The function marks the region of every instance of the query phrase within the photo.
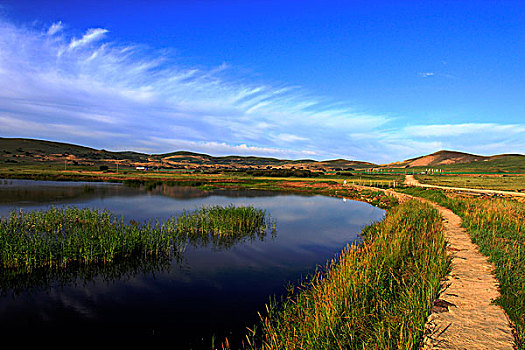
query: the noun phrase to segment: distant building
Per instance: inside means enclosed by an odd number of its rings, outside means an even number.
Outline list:
[[[138,166],[137,165],[136,170],[147,170],[147,168],[142,166]]]

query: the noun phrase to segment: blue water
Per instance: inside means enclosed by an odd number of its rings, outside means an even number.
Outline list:
[[[11,210],[39,210],[53,206],[71,206],[107,209],[125,220],[146,221],[166,219],[171,216],[206,205],[250,205],[265,210],[276,223],[276,235],[268,234],[264,239],[246,240],[226,249],[209,246],[189,246],[178,257],[166,262],[139,262],[131,266],[108,266],[92,271],[69,271],[65,276],[43,272],[41,276],[24,279],[4,277],[4,295],[0,297],[0,330],[2,336],[19,338],[29,333],[41,340],[55,341],[70,338],[100,341],[109,339],[130,342],[145,340],[150,344],[170,342],[175,349],[210,349],[214,336],[216,345],[226,337],[235,345],[245,335],[245,327],[252,328],[271,296],[280,297],[286,293],[286,285],[302,280],[340,252],[349,243],[355,241],[364,226],[383,217],[384,211],[365,203],[332,197],[286,194],[271,192],[218,190],[206,192],[196,188],[160,186],[151,190],[127,187],[121,184],[65,182],[48,182],[24,180],[0,180],[0,216],[7,216]]]

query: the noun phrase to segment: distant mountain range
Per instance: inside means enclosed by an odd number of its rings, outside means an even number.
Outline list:
[[[125,167],[133,167],[140,166],[152,168],[181,169],[255,169],[276,168],[287,168],[315,170],[345,170],[371,168],[378,165],[369,162],[351,161],[342,159],[323,161],[317,161],[309,159],[297,160],[290,160],[264,157],[246,156],[214,156],[193,152],[179,151],[162,154],[149,154],[129,151],[117,152],[96,149],[72,144],[42,140],[15,138],[0,138],[0,166],[9,164],[30,165],[37,163],[56,163],[63,164],[67,163],[78,166],[118,165]]]
[[[380,165],[368,162],[341,159],[318,161],[309,159],[297,160],[290,160],[264,157],[246,156],[214,156],[194,152],[180,151],[162,154],[149,154],[131,151],[117,152],[102,150],[66,143],[32,139],[18,138],[0,138],[0,167],[17,165],[60,164],[81,167],[89,167],[106,165],[112,167],[118,163],[120,167],[135,167],[140,166],[152,168],[177,169],[231,169],[264,169],[275,168],[332,171],[357,170],[373,168],[399,168],[403,169],[414,168],[437,167],[447,169],[469,169],[479,171],[504,171],[525,172],[525,156],[520,154],[508,154],[489,156],[482,156],[454,151],[441,151],[423,156],[389,164]]]

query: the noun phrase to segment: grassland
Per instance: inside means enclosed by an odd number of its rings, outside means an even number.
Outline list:
[[[270,225],[265,211],[251,207],[204,207],[193,212],[187,212],[163,222],[139,223],[133,221],[126,223],[105,210],[81,209],[75,207],[53,208],[44,211],[24,212],[13,211],[7,219],[0,219],[0,266],[4,269],[18,269],[30,272],[43,267],[50,268],[63,268],[69,265],[83,265],[95,263],[110,263],[117,259],[124,259],[136,256],[159,256],[178,249],[187,242],[195,242],[201,240],[206,243],[212,242],[220,247],[229,246],[236,240],[243,239],[247,236],[262,238]]]
[[[348,247],[323,270],[302,285],[290,289],[289,295],[283,300],[271,303],[259,326],[247,338],[247,348],[258,349],[417,349],[423,333],[424,325],[438,291],[441,278],[446,274],[449,264],[446,253],[441,218],[437,211],[430,206],[416,201],[409,201],[389,211],[384,220],[368,227],[363,231],[364,241],[361,245]]]
[[[55,165],[38,167],[19,165],[15,168],[0,167],[0,177],[27,178],[53,180],[102,181],[126,182],[146,186],[160,184],[196,186],[204,190],[218,188],[271,190],[340,196],[363,201],[389,210],[385,220],[364,230],[365,241],[362,245],[347,248],[321,272],[292,289],[286,299],[271,303],[260,324],[247,338],[246,348],[255,349],[322,349],[329,348],[360,349],[417,349],[425,321],[437,292],[440,279],[448,268],[439,216],[432,208],[413,202],[397,206],[397,201],[379,191],[358,189],[349,184],[391,188],[393,181],[402,181],[404,173],[338,174],[309,178],[252,177],[245,174],[202,174],[160,171],[143,172],[132,169],[108,171],[61,169]],[[497,260],[498,278],[502,286],[502,297],[499,301],[515,324],[520,339],[524,338],[524,309],[525,271],[523,260],[523,213],[523,204],[502,204],[497,201],[444,196],[442,192],[407,189],[418,195],[424,195],[458,213],[484,253]],[[452,180],[454,184],[438,183],[447,186],[519,190],[521,177],[507,175],[503,177],[476,176],[432,176],[418,177],[422,182]],[[233,244],[227,231],[218,236],[200,236],[197,231],[194,236],[210,244]],[[253,239],[259,238],[256,230],[246,237]],[[502,184],[502,179],[510,181]]]
[[[517,335],[519,349],[525,349],[525,204],[514,200],[491,198],[493,199],[475,198],[443,193],[443,191],[417,188],[409,188],[402,191],[413,195],[423,197],[436,202],[450,209],[462,217],[463,225],[469,233],[473,241],[480,247],[480,251],[489,257],[496,267],[495,273],[500,285],[501,297],[496,301],[506,312],[510,319],[514,324]]]
[[[477,174],[473,175],[416,175],[415,178],[422,183],[432,185],[466,188],[501,190],[525,192],[525,175],[514,175],[508,174],[496,175]]]

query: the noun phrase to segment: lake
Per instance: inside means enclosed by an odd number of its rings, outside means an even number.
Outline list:
[[[286,294],[288,285],[302,280],[340,252],[347,244],[357,240],[363,227],[382,218],[385,211],[365,203],[333,197],[300,195],[261,191],[203,190],[194,187],[148,186],[129,187],[123,184],[18,180],[0,180],[0,216],[5,217],[13,210],[40,210],[55,206],[74,206],[109,210],[126,221],[133,220],[140,222],[166,219],[177,214],[204,206],[217,205],[253,206],[265,210],[276,224],[276,231],[258,239],[242,240],[228,247],[187,245],[185,250],[167,260],[142,260],[54,272],[42,271],[28,275],[13,275],[4,271],[1,276],[0,315],[0,333],[4,339],[12,337],[19,339],[30,334],[33,339],[56,341],[75,339],[101,341],[116,340],[125,344],[145,340],[150,344],[170,342],[175,349],[210,349],[213,341],[216,347],[226,337],[235,345],[243,338],[247,327],[252,328],[272,296],[278,298]]]

